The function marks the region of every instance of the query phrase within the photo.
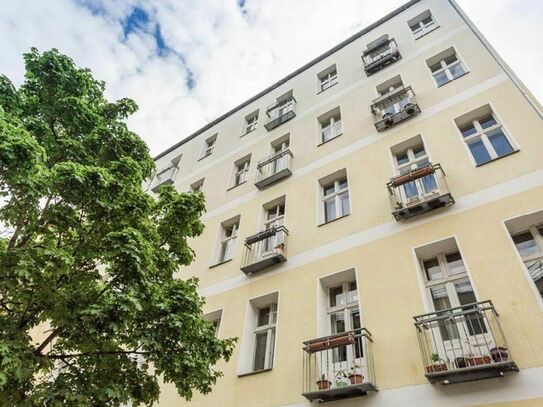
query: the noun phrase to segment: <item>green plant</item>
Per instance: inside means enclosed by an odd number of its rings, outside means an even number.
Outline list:
[[[431,360],[433,363],[437,363],[441,361],[440,357],[438,353],[432,353],[431,356]]]

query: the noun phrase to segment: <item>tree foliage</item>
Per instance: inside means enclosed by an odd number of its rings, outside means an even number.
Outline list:
[[[41,53],[33,49],[24,56],[26,71],[24,83],[16,89],[7,77],[0,75],[0,223],[9,230],[0,240],[0,405],[82,405],[119,405],[128,401],[150,405],[159,398],[159,379],[174,383],[180,395],[190,400],[194,391],[208,393],[221,373],[212,368],[220,359],[229,359],[234,345],[234,339],[216,339],[211,324],[204,319],[201,310],[204,301],[197,293],[197,280],[175,278],[181,266],[190,264],[195,256],[186,240],[199,235],[203,229],[200,217],[204,210],[204,197],[199,193],[177,193],[172,186],[164,186],[155,199],[141,188],[155,166],[143,141],[126,126],[125,119],[138,108],[130,98],[110,103],[104,95],[105,84],[93,78],[90,70],[77,68],[70,58],[54,50]]]

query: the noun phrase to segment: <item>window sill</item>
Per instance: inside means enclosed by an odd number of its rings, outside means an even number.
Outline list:
[[[199,158],[197,161],[200,161],[212,155],[212,152],[211,154],[205,155]]]
[[[268,369],[263,369],[256,371],[245,373],[237,374],[238,378],[249,376],[262,373],[271,371],[274,368],[266,368]]]
[[[488,161],[478,164],[476,164],[475,168],[479,167],[492,163],[496,161],[514,154],[520,151],[521,150],[517,149],[509,153]]]
[[[209,269],[211,269],[219,266],[229,262],[233,260],[233,258],[230,259],[226,260],[225,260],[221,262],[216,263],[209,266]]]
[[[323,90],[318,91],[316,94],[319,95],[322,93],[323,93],[337,85],[338,85],[339,82],[336,82],[336,83]]]
[[[438,25],[430,31],[427,32],[423,34],[418,37],[415,38],[415,41],[420,39],[426,36],[439,28],[441,27]]]
[[[326,225],[327,225],[336,221],[342,219],[351,215],[351,213],[344,215],[340,217],[334,219],[327,222],[322,223],[318,224],[318,228],[319,227]]]
[[[244,181],[231,187],[226,190],[229,191],[233,189],[246,183],[247,183],[247,180]]]
[[[241,134],[240,137],[241,138],[249,134],[254,132],[255,130],[256,132],[256,128],[248,132]]]
[[[461,75],[440,85],[437,85],[437,88],[440,88],[461,78],[470,73],[470,71],[466,71]]]
[[[317,143],[317,147],[319,147],[328,143],[338,138],[344,134],[342,133],[338,135],[337,135],[330,139],[326,141],[322,142],[318,144]]]

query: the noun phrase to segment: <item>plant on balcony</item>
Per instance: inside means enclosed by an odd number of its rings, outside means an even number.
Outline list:
[[[274,254],[276,255],[280,255],[284,254],[284,243],[279,243],[281,244],[276,245],[273,251]]]
[[[349,369],[348,376],[351,385],[360,384],[364,381],[364,377],[361,373],[360,366],[353,362],[351,368]]]
[[[350,384],[345,380],[349,377],[346,370],[340,370],[336,373],[335,380],[335,386],[336,388],[340,388],[348,386]]]
[[[477,356],[471,354],[467,356],[466,360],[468,365],[471,366],[478,366],[488,364],[490,364],[492,361],[491,357],[487,355],[483,355]]]
[[[430,358],[433,363],[432,365],[426,366],[426,372],[429,373],[435,373],[447,370],[447,366],[437,353],[432,353],[431,358]]]
[[[506,346],[499,346],[494,348],[490,349],[490,355],[493,361],[497,363],[501,362],[506,361],[509,359],[509,354]]]
[[[329,380],[326,379],[326,375],[323,373],[321,376],[320,380],[319,380],[316,382],[318,390],[329,390],[332,384]]]

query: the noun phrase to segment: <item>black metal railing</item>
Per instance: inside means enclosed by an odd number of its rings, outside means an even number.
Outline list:
[[[178,167],[172,164],[171,166],[157,173],[153,179],[150,188],[153,192],[157,192],[161,186],[168,184],[172,184],[178,169]]]
[[[364,70],[368,76],[395,62],[401,58],[397,43],[394,39],[388,39],[377,46],[371,49],[366,50],[363,55],[362,58],[364,65]]]
[[[435,164],[429,163],[422,167],[414,169],[392,178],[387,184],[392,212],[396,220],[402,220],[454,203],[454,199],[451,194],[447,185],[444,172],[439,163]]]
[[[279,102],[267,108],[266,112],[268,119],[264,126],[269,131],[278,126],[295,117],[296,113],[296,102],[295,97],[291,96],[287,99]]]
[[[266,186],[292,174],[291,165],[293,155],[289,148],[280,152],[274,154],[260,161],[257,166],[257,175],[255,185],[260,189]]]
[[[414,317],[416,330],[426,377],[431,383],[440,381],[446,384],[458,382],[470,381],[502,376],[505,371],[518,371],[499,320],[499,315],[489,300],[446,309]]]
[[[375,124],[377,130],[382,131],[404,120],[414,116],[421,112],[416,100],[416,95],[410,86],[407,87],[401,86],[374,100],[371,106],[371,111],[374,116]]]
[[[274,226],[249,237],[245,241],[245,248],[241,268],[244,273],[249,274],[259,271],[276,264],[286,261],[286,251],[287,247],[288,229],[282,225],[280,226]]]
[[[310,400],[328,401],[337,399],[364,395],[370,390],[377,390],[375,376],[372,347],[373,341],[371,333],[366,328],[360,328],[351,331],[310,340],[303,342],[303,396]]]

